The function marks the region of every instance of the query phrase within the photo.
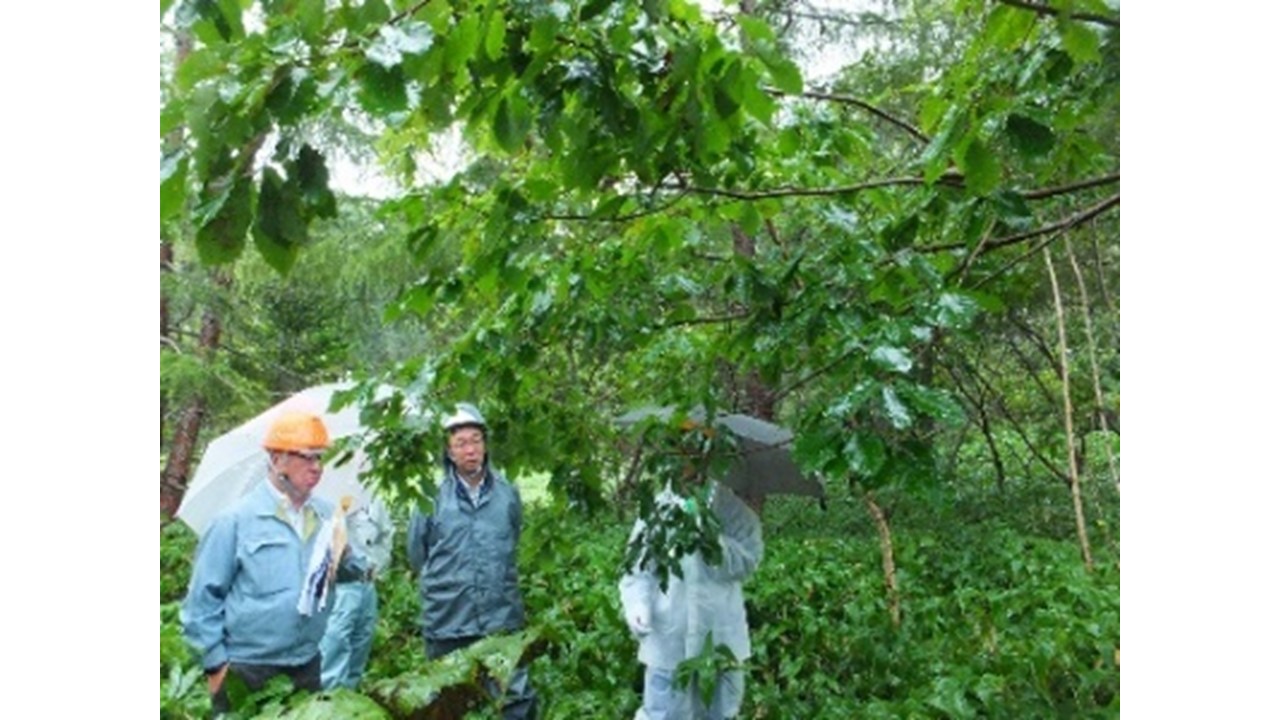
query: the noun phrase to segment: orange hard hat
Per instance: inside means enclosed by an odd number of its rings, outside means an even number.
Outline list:
[[[272,422],[263,441],[263,447],[268,450],[295,451],[329,447],[329,434],[320,416],[304,412],[287,412],[282,414]]]

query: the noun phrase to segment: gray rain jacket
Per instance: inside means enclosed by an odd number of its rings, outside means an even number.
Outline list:
[[[515,487],[486,463],[486,473],[478,503],[473,505],[451,461],[446,458],[444,474],[437,494],[434,511],[429,515],[416,510],[412,515],[408,536],[409,562],[419,579],[423,632],[428,641],[481,636],[524,628],[525,616],[518,581],[516,561],[522,522],[521,500]]]

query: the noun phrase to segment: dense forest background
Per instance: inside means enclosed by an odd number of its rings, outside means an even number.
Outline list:
[[[349,2],[184,0],[161,3],[160,339],[161,716],[197,715],[207,704],[197,670],[175,631],[193,538],[172,516],[208,440],[301,388],[342,378],[361,382],[358,403],[384,383],[398,392],[369,406],[375,486],[402,512],[431,488],[439,439],[401,410],[474,398],[494,423],[495,460],[529,489],[531,512],[521,562],[534,630],[491,651],[530,657],[548,717],[624,717],[637,706],[635,661],[613,590],[637,490],[624,480],[629,459],[613,418],[638,405],[712,406],[766,417],[795,431],[795,459],[825,480],[827,503],[773,496],[765,503],[766,563],[746,589],[757,653],[749,665],[747,717],[1113,717],[1119,714],[1120,298],[1120,11],[1109,2],[739,2],[723,8],[673,0]],[[432,713],[424,687],[470,687],[472,675],[442,678],[424,662],[413,626],[416,601],[405,568],[388,580],[374,664],[361,694],[268,701],[262,713],[300,717],[332,710],[375,717]],[[382,169],[374,198],[333,181],[359,164]]]

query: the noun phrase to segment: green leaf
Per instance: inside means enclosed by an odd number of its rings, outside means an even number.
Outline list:
[[[946,292],[939,297],[932,314],[932,322],[939,327],[950,329],[962,329],[968,326],[976,316],[979,308],[977,301],[963,294],[956,292]]]
[[[770,26],[764,21],[752,16],[742,13],[735,14],[735,19],[745,34],[751,41],[771,47],[776,44],[775,34]]]
[[[190,53],[177,68],[175,78],[178,87],[183,90],[191,90],[199,81],[213,76],[225,70],[226,66],[223,60],[222,53],[216,50],[208,48],[201,48]]]
[[[911,426],[913,421],[908,409],[903,403],[892,386],[886,384],[882,389],[883,408],[887,414],[892,425],[895,429],[902,430]]]
[[[293,11],[294,16],[298,21],[298,25],[304,38],[310,43],[315,43],[321,40],[325,22],[325,0],[295,0]]]
[[[264,169],[258,200],[257,214],[254,230],[255,245],[269,265],[283,275],[290,270],[307,238],[307,229],[301,206],[301,200],[296,183],[283,180],[273,168]]]
[[[902,374],[908,373],[913,365],[913,361],[909,354],[903,348],[888,346],[879,346],[874,349],[870,356],[871,361],[884,369]]]
[[[407,109],[408,99],[402,74],[399,65],[389,70],[377,63],[370,62],[365,64],[357,71],[356,76],[359,86],[357,97],[362,107],[373,115],[385,115]]]
[[[947,109],[939,130],[934,136],[922,154],[921,159],[924,166],[924,179],[930,183],[934,182],[947,170],[947,161],[959,131],[962,117],[961,109],[957,105],[953,105]]]
[[[1101,57],[1099,50],[1099,38],[1088,25],[1060,16],[1058,26],[1063,46],[1072,59],[1078,63],[1082,63],[1099,61]]]
[[[475,14],[466,14],[448,34],[445,51],[449,69],[455,70],[464,66],[474,57],[479,44],[480,36],[479,24],[481,19]]]
[[[512,92],[502,97],[498,105],[493,124],[494,135],[500,146],[509,153],[514,154],[523,147],[525,138],[531,126],[532,118],[527,103],[519,96],[518,92]]]
[[[1006,5],[1000,5],[992,10],[985,32],[987,40],[997,47],[1007,50],[1015,49],[1026,40],[1036,21],[1036,14]]]
[[[962,164],[966,182],[966,188],[970,194],[981,196],[988,195],[1000,181],[1001,169],[994,155],[981,140],[975,138],[969,143],[964,155]]]
[[[744,80],[742,88],[742,102],[748,112],[759,121],[768,125],[772,125],[777,106],[776,101],[760,87],[759,80],[753,73],[748,79]]]
[[[1051,129],[1033,119],[1017,113],[1010,115],[1006,121],[1005,127],[1014,148],[1021,154],[1031,157],[1044,155],[1052,149],[1056,141],[1055,135]]]
[[[490,59],[496,61],[502,58],[505,42],[506,30],[504,13],[497,9],[489,19],[485,42],[486,53]]]
[[[919,385],[905,385],[900,388],[904,397],[918,413],[932,417],[947,424],[956,425],[963,423],[966,417],[965,411],[947,392]]]
[[[910,245],[917,237],[920,227],[919,215],[913,212],[885,229],[881,234],[886,250],[894,251]]]
[[[767,64],[771,77],[780,90],[788,94],[795,95],[802,93],[804,89],[803,78],[800,70],[796,64],[786,58],[776,58]]]
[[[216,212],[197,230],[196,237],[197,250],[202,262],[208,265],[223,264],[237,259],[243,250],[247,232],[253,216],[253,185],[250,178],[240,177],[224,197],[213,200],[218,206]]]
[[[852,434],[844,446],[843,453],[851,471],[864,479],[871,478],[877,475],[884,467],[887,455],[885,446],[882,440],[874,434],[860,431]]]
[[[296,179],[302,201],[309,215],[330,218],[337,216],[336,198],[329,186],[329,176],[324,156],[309,145],[304,145],[290,169],[290,176]]]
[[[187,154],[181,150],[166,154],[161,160],[160,183],[160,218],[162,222],[179,213],[182,209],[186,199],[186,184],[189,161]]]

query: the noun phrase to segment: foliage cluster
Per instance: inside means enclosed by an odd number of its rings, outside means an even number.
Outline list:
[[[959,490],[923,507],[906,495],[885,494],[881,499],[894,513],[904,612],[903,625],[895,631],[888,619],[876,537],[856,499],[835,487],[825,512],[810,500],[774,499],[766,512],[766,559],[745,588],[754,654],[747,664],[748,688],[743,717],[771,718],[926,717],[933,718],[1116,717],[1119,705],[1119,576],[1114,545],[1099,549],[1098,571],[1085,574],[1071,537],[1070,517],[1043,515],[1044,488],[1019,484],[1003,492]],[[638,707],[641,672],[621,611],[616,584],[630,523],[621,512],[587,516],[555,506],[529,507],[520,553],[522,581],[533,633],[506,650],[531,656],[531,678],[540,693],[546,718],[624,717]],[[379,584],[382,608],[371,665],[363,689],[368,717],[407,717],[407,710],[390,702],[431,681],[423,677],[425,659],[417,629],[417,590],[398,548],[392,570]],[[175,604],[161,607],[162,717],[193,717],[205,702],[202,679],[185,693],[186,708],[165,697],[181,690],[175,680],[195,667],[177,642]],[[346,693],[279,706],[270,716],[305,717],[340,700],[356,709],[358,700]],[[163,537],[163,557],[190,551],[189,532],[176,530]],[[1118,499],[1101,484],[1093,492],[1114,523]],[[165,568],[175,586],[185,578],[180,562]],[[491,707],[481,706],[467,717],[496,717]],[[470,679],[469,670],[454,667],[450,672]]]

